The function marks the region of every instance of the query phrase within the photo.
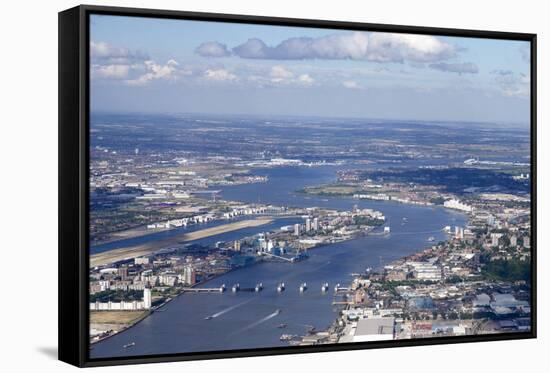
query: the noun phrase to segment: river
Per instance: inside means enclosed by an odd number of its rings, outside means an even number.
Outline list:
[[[377,267],[420,250],[429,245],[428,237],[433,236],[437,241],[447,239],[441,228],[447,225],[465,226],[467,219],[463,214],[438,207],[428,207],[386,202],[359,200],[347,197],[321,197],[295,193],[295,191],[308,185],[317,185],[335,180],[336,166],[316,167],[285,167],[255,170],[256,174],[269,176],[269,182],[220,188],[223,199],[279,205],[307,207],[315,206],[349,210],[356,204],[361,208],[371,208],[384,212],[392,233],[387,236],[368,236],[311,250],[309,259],[297,263],[267,262],[232,271],[201,286],[215,287],[225,283],[229,287],[237,282],[243,287],[251,287],[262,281],[266,289],[258,294],[253,292],[193,294],[183,294],[172,301],[159,312],[154,313],[130,329],[94,345],[89,355],[93,358],[175,353],[288,346],[279,340],[282,333],[304,335],[309,325],[321,329],[328,327],[336,318],[338,309],[331,305],[335,298],[331,289],[338,283],[347,286],[352,280],[352,273],[362,272],[368,267]],[[282,219],[265,226],[234,232],[208,238],[208,243],[220,240],[230,240],[288,224],[290,219]],[[275,286],[282,280],[288,285],[286,291],[278,293]],[[320,288],[323,282],[329,282],[331,290],[323,295]],[[309,289],[301,294],[298,289],[301,282],[307,282]],[[134,347],[126,348],[122,346],[135,341]],[[283,323],[288,324],[284,330],[276,327]]]

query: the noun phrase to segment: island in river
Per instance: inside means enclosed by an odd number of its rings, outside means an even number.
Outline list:
[[[137,257],[149,255],[159,250],[170,246],[213,236],[246,228],[258,227],[274,221],[266,217],[254,219],[243,220],[222,225],[182,234],[167,238],[157,240],[126,248],[119,248],[90,255],[90,266],[94,267],[129,259],[133,259]]]

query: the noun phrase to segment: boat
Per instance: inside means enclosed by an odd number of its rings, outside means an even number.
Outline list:
[[[277,309],[275,312],[276,315],[280,314],[282,312],[281,309]]]
[[[287,327],[287,324],[286,323],[282,323],[278,325],[277,328],[282,329]]]
[[[207,316],[203,319],[208,320],[210,320],[214,317],[210,316]]]
[[[287,334],[283,334],[280,336],[280,340],[283,341],[288,341],[298,337],[297,335]]]
[[[123,345],[123,348],[127,348],[135,346],[135,342],[133,342]]]
[[[431,242],[435,241],[435,237],[431,236],[427,239],[430,243]]]
[[[305,282],[301,284],[299,288],[299,291],[303,293],[304,292],[307,290],[307,282],[306,284]]]
[[[284,282],[281,282],[277,287],[277,291],[279,292],[283,292],[285,290],[285,286]]]

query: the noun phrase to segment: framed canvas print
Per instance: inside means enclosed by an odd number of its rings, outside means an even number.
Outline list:
[[[105,365],[531,338],[536,337],[536,169],[536,35],[530,34],[89,6],[81,6],[59,13],[59,359],[78,366]]]

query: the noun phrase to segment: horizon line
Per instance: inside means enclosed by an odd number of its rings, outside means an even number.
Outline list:
[[[211,113],[201,112],[153,111],[135,111],[113,110],[96,109],[90,111],[90,115],[96,114],[135,115],[155,115],[176,116],[180,115],[215,116],[232,116],[255,117],[275,117],[298,118],[307,118],[328,119],[339,120],[344,119],[374,121],[389,121],[404,122],[408,121],[431,125],[446,124],[499,125],[506,127],[508,129],[531,129],[531,122],[516,122],[461,120],[439,119],[424,119],[402,118],[359,117],[355,116],[331,116],[311,115],[289,114],[279,114],[267,113],[263,114],[253,113]]]

